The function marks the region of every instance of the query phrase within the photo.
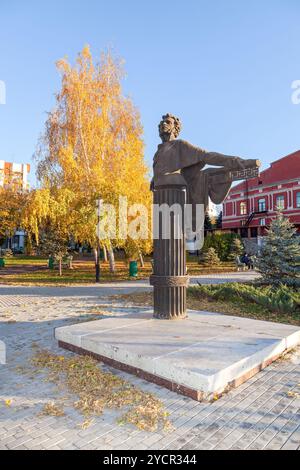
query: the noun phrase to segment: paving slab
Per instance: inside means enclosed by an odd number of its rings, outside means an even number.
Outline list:
[[[94,287],[48,287],[0,286],[0,337],[7,345],[7,360],[5,365],[0,365],[0,449],[9,449],[23,446],[28,449],[79,449],[82,437],[93,439],[83,448],[102,449],[106,448],[115,449],[124,444],[132,450],[141,445],[153,450],[195,449],[199,447],[216,449],[247,448],[254,446],[261,449],[300,448],[299,414],[300,354],[300,346],[283,360],[275,362],[238,387],[231,390],[220,398],[209,403],[195,401],[137,377],[105,366],[104,369],[120,376],[145,392],[153,394],[161,400],[164,405],[174,429],[167,432],[160,430],[157,435],[144,431],[137,431],[135,427],[129,424],[120,427],[117,423],[115,410],[106,410],[103,416],[97,416],[89,428],[82,430],[83,417],[72,408],[66,407],[66,418],[40,416],[40,411],[46,402],[59,400],[63,397],[53,384],[42,380],[40,375],[32,375],[28,368],[30,359],[36,350],[36,345],[59,355],[70,357],[69,351],[59,350],[53,331],[55,327],[77,323],[82,324],[83,315],[90,311],[90,307],[104,308],[115,315],[119,312],[134,311],[135,307],[120,300],[105,299],[104,295],[116,294],[115,285],[110,289]],[[64,437],[63,441],[49,447],[54,430],[59,439]],[[260,437],[265,430],[273,437],[268,444]],[[31,441],[16,445],[16,440],[30,434]],[[136,290],[135,283],[130,283],[130,287],[122,287],[122,293]],[[16,322],[9,323],[6,314],[9,310]],[[12,401],[10,408],[4,405],[7,399]],[[19,304],[11,309],[12,302]],[[77,401],[78,397],[74,395],[72,400]],[[217,423],[219,428],[212,427]]]
[[[300,344],[300,328],[294,326],[206,312],[189,311],[187,320],[172,321],[152,319],[153,310],[133,309],[131,313],[91,322],[57,328],[54,334],[60,346],[82,354],[90,354],[114,367],[121,369],[200,401],[222,392],[230,386],[238,386],[275,360],[282,354]]]

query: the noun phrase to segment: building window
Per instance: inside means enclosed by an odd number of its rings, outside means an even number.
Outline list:
[[[261,212],[266,211],[266,201],[264,197],[263,199],[259,199],[258,202],[258,211]]]
[[[250,230],[251,238],[257,238],[257,227],[251,227]]]
[[[230,201],[230,203],[226,204],[226,216],[232,216],[233,214],[233,205]]]
[[[296,207],[299,208],[300,206],[300,192],[297,192],[296,195]]]
[[[247,213],[247,206],[245,202],[241,202],[240,205],[240,214],[242,215],[246,215]]]
[[[281,195],[276,197],[276,208],[280,210],[280,209],[284,209],[285,208],[284,197],[285,196]]]
[[[265,218],[263,218],[259,220],[259,225],[261,226],[265,226],[266,225],[265,220]]]

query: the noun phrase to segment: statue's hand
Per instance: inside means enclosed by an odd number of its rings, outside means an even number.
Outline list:
[[[237,164],[239,169],[245,169],[256,168],[261,166],[260,160],[254,159],[246,159],[238,158],[237,160]]]
[[[252,159],[248,161],[253,162],[250,164],[254,166],[252,167],[258,167],[258,169],[261,165],[261,161],[258,159]]]

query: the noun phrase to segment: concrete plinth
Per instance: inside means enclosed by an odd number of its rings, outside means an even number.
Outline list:
[[[150,309],[140,314],[136,312],[106,319],[57,328],[54,334],[60,346],[78,353],[89,354],[102,361],[119,369],[129,372],[197,400],[208,398],[217,393],[221,393],[229,386],[238,386],[275,360],[283,353],[300,343],[300,328],[293,326],[205,312],[188,311],[188,317],[184,322],[178,321],[159,320],[152,318],[154,312]]]

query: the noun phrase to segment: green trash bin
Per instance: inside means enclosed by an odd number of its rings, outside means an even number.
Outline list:
[[[137,277],[138,271],[138,265],[137,261],[130,261],[129,266],[129,276],[132,277]]]
[[[5,266],[5,259],[4,258],[0,258],[0,268],[4,268]]]
[[[50,256],[48,262],[48,268],[50,269],[54,269],[54,258]]]

